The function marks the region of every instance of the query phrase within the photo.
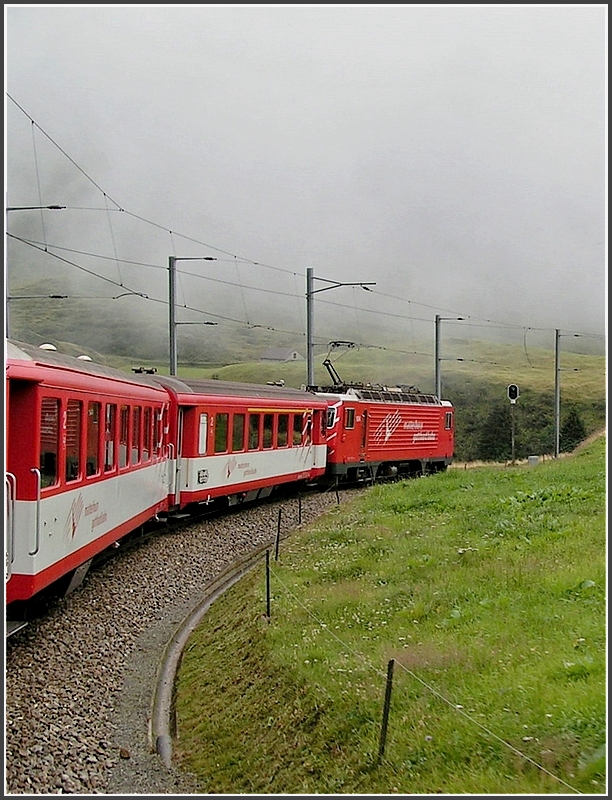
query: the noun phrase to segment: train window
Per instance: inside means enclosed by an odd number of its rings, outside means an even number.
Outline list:
[[[132,424],[132,435],[131,458],[131,464],[137,464],[140,460],[141,436],[141,407],[133,407]]]
[[[111,471],[115,466],[115,449],[116,427],[116,417],[117,407],[113,404],[106,405],[105,428],[105,471]]]
[[[445,429],[447,430],[451,430],[452,426],[452,412],[446,412],[445,415]]]
[[[273,445],[273,428],[274,414],[264,414],[263,419],[263,447],[267,449],[271,448]]]
[[[98,474],[100,466],[99,459],[100,421],[101,403],[91,402],[88,404],[87,423],[87,441],[86,472],[87,476]]]
[[[227,452],[228,447],[228,419],[229,415],[227,413],[215,414],[214,435],[214,449],[215,453]]]
[[[249,414],[249,429],[248,450],[256,450],[259,446],[259,426],[260,414]]]
[[[355,408],[345,408],[345,429],[353,429],[355,426]]]
[[[152,409],[149,407],[145,407],[143,415],[143,442],[142,461],[150,461],[152,436]]]
[[[278,418],[278,422],[277,443],[278,447],[286,447],[288,443],[288,434],[289,416],[286,414],[280,414]]]
[[[245,428],[245,414],[233,414],[232,441],[232,451],[236,452],[244,450]]]
[[[368,414],[367,409],[364,409],[362,416],[362,423],[361,444],[361,448],[365,449],[367,441],[367,428]]]
[[[307,413],[304,415],[303,434],[303,443],[309,446],[311,442],[312,430],[312,417],[311,413]]]
[[[82,402],[75,400],[68,400],[66,412],[66,451],[65,474],[67,482],[78,480],[80,476],[81,423],[82,411]]]
[[[292,440],[294,446],[300,445],[302,441],[303,419],[303,414],[294,414],[293,417],[293,429]]]
[[[130,407],[124,404],[120,409],[119,436],[119,468],[127,466],[128,460],[128,449],[129,417]]]
[[[59,445],[59,399],[44,397],[41,402],[40,454],[40,462],[41,484],[42,488],[57,484],[58,479],[57,468]]]
[[[336,410],[333,406],[327,409],[327,418],[326,425],[328,429],[333,427],[336,421]]]
[[[199,442],[198,451],[200,455],[205,455],[207,450],[208,419],[208,413],[201,413],[199,420]]]
[[[163,441],[163,436],[167,423],[167,410],[165,409],[158,409],[155,414],[154,440],[155,454],[160,455],[162,451]]]
[[[315,414],[320,415],[321,433],[324,438],[327,434],[327,414],[317,411]]]

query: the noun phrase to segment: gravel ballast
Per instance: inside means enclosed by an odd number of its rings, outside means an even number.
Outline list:
[[[235,559],[274,539],[282,505],[282,535],[298,526],[298,498],[291,498],[162,532],[115,556],[91,571],[81,587],[6,641],[5,700],[5,794],[194,794],[198,789],[190,776],[165,767],[151,747],[149,728],[155,681],[166,644],[179,625],[203,596],[207,584]],[[335,493],[310,493],[302,497],[302,525],[309,522],[338,501]],[[339,501],[355,494],[340,491]]]

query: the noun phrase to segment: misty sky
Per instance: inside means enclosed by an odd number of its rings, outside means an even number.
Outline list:
[[[432,320],[437,312],[602,335],[606,318],[606,135],[607,5],[341,5],[261,5],[9,6],[5,5],[6,205],[63,204],[66,211],[8,213],[9,232],[47,244],[107,256],[107,261],[72,253],[71,260],[141,291],[164,297],[168,256],[223,256],[225,261],[184,263],[181,268],[217,279],[215,284],[182,276],[182,297],[206,311],[246,321],[304,328],[305,267],[313,265],[316,276],[341,282],[376,281],[375,292],[345,287],[318,296],[318,310],[327,307],[336,320],[321,334],[350,339],[362,319],[384,325],[405,316]],[[48,275],[58,267],[49,256],[11,242],[8,266],[12,288],[29,262]],[[88,276],[90,292],[117,291]],[[122,259],[157,265],[159,269],[129,266]],[[255,292],[254,285],[283,294]]]

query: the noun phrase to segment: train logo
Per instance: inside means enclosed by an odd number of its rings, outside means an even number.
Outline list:
[[[400,412],[397,410],[384,417],[384,418],[374,433],[374,442],[379,445],[387,443],[393,434],[400,426],[402,421]]]
[[[64,535],[66,538],[70,534],[71,538],[75,538],[74,537],[84,509],[84,504],[82,495],[80,492],[77,497],[73,500],[67,516],[66,522],[64,528]]]

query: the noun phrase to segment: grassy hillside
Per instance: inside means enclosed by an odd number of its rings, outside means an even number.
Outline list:
[[[282,544],[279,562],[272,562],[272,613],[266,620],[264,569],[252,573],[212,607],[186,649],[178,680],[178,757],[184,768],[196,773],[203,793],[530,794],[605,793],[606,670],[605,637],[605,439],[599,439],[572,457],[527,468],[455,470],[429,477],[371,489],[348,505],[341,505]],[[387,667],[393,658],[395,673],[384,757],[378,760]]]
[[[510,407],[506,391],[508,383],[518,383],[521,395],[515,409],[515,454],[517,458],[554,453],[555,440],[554,394],[555,378],[554,354],[550,350],[487,342],[451,340],[445,348],[448,358],[465,359],[444,361],[442,365],[442,395],[456,407],[456,458],[462,461],[493,457],[511,459],[511,430]],[[575,409],[583,421],[587,435],[606,426],[605,360],[604,356],[562,351],[560,376],[561,426],[571,410]],[[347,350],[335,356],[334,365],[345,381],[393,384],[400,383],[417,385],[424,391],[434,391],[433,360],[389,350]],[[284,380],[287,386],[298,387],[306,382],[306,362],[277,363],[252,360],[220,367],[207,368],[180,366],[179,376],[195,378],[200,377],[255,383]],[[487,454],[484,441],[487,425],[493,428],[491,436],[502,441],[501,453]],[[330,377],[318,356],[315,362],[315,381],[321,384],[330,384]],[[167,364],[160,363],[157,369],[167,374]]]

